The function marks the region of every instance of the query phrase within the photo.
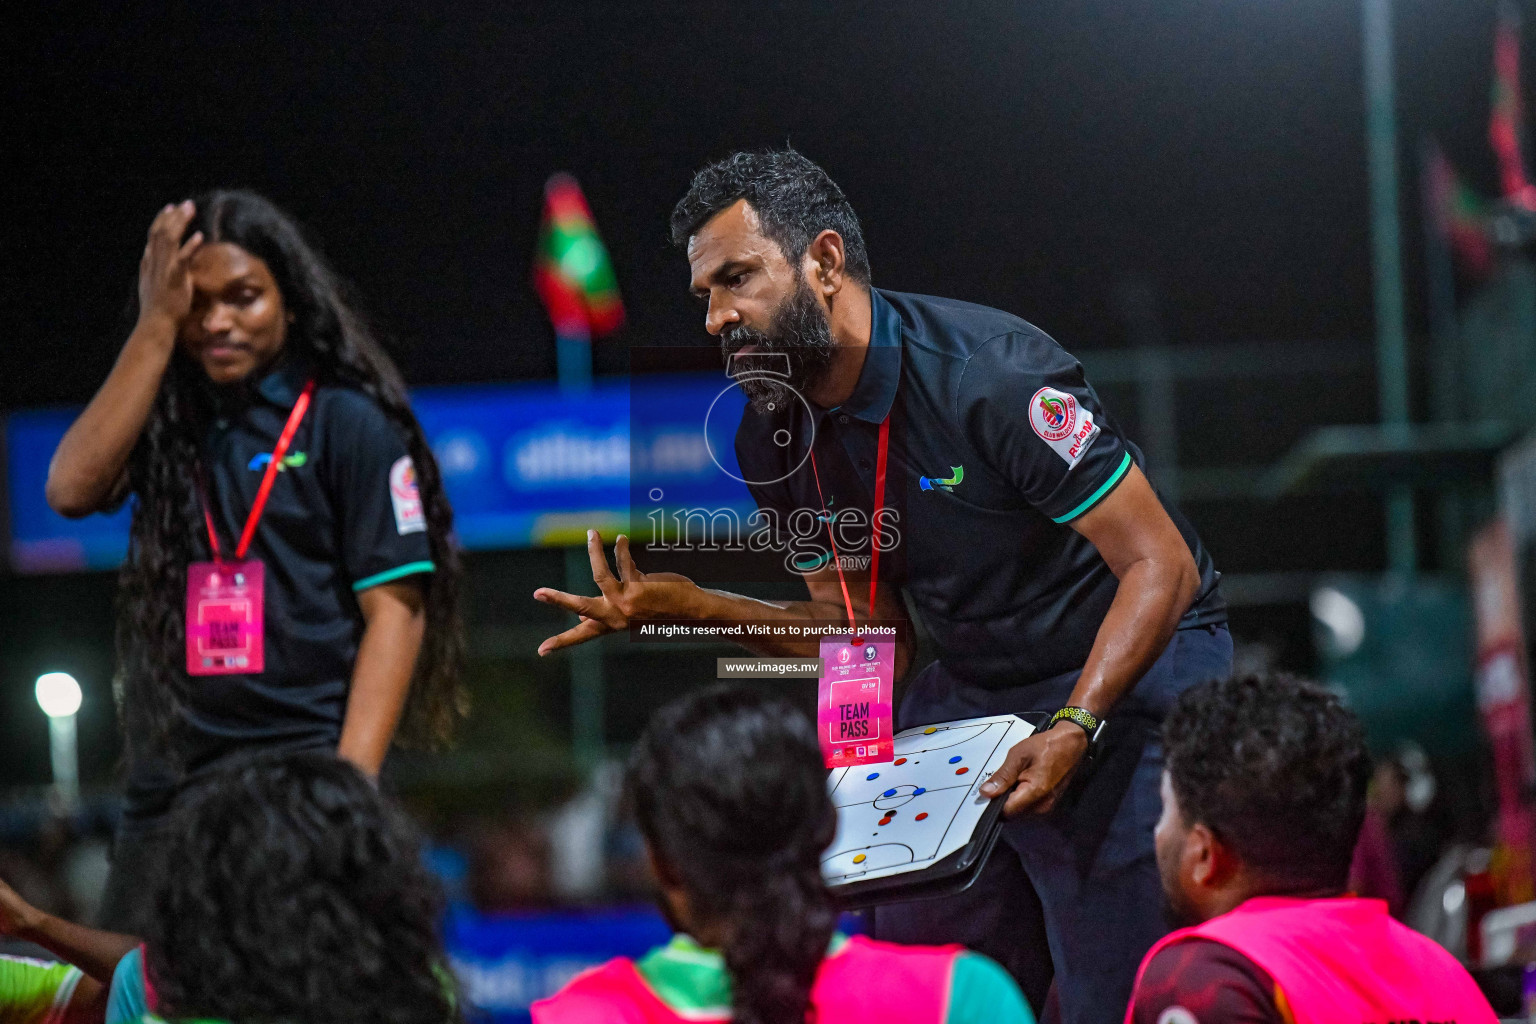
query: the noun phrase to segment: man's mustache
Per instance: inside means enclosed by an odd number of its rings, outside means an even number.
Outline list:
[[[777,347],[776,339],[763,332],[752,328],[738,327],[721,334],[721,351],[727,357],[750,345],[754,345],[763,350]]]

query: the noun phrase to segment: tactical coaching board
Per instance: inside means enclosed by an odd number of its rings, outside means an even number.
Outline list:
[[[843,902],[884,902],[964,888],[975,875],[1001,828],[1001,803],[981,796],[977,789],[1001,765],[1009,749],[1033,731],[1031,724],[1011,715],[958,721],[906,730],[895,736],[893,761],[836,769],[829,774],[828,786],[838,814],[838,831],[822,862],[823,877]]]

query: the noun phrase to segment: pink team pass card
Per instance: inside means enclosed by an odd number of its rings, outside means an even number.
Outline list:
[[[829,769],[893,760],[893,689],[895,642],[864,639],[855,645],[848,635],[821,640],[820,652],[824,667],[819,686],[818,730],[825,763]]]
[[[196,562],[189,565],[186,612],[187,673],[196,676],[261,673],[264,668],[263,602],[264,588],[264,565],[253,558],[239,563]]]

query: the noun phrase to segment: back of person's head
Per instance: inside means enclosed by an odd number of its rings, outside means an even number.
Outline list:
[[[174,816],[165,872],[157,884],[146,942],[150,976],[166,1017],[281,1022],[436,1024],[460,1019],[438,933],[440,891],[425,867],[415,830],[356,767],[329,754],[308,753],[260,760],[230,770],[199,786]]]
[[[654,716],[634,750],[628,775],[629,799],[662,881],[685,891],[693,927],[705,926],[722,936],[722,953],[731,978],[735,1024],[803,1024],[814,979],[835,926],[836,915],[820,872],[820,857],[835,835],[836,815],[827,792],[826,772],[812,722],[795,708],[747,690],[716,687],[669,704]]]
[[[1364,812],[1371,762],[1359,720],[1335,694],[1313,683],[1284,675],[1249,675],[1197,685],[1181,695],[1163,726],[1167,775],[1186,827],[1202,823],[1274,894],[1344,889]]]
[[[836,231],[843,239],[845,270],[850,278],[866,286],[871,281],[867,251],[857,215],[840,188],[821,167],[793,149],[739,152],[697,171],[688,191],[676,205],[670,218],[673,243],[683,247],[705,222],[743,198],[758,216],[762,234],[777,244],[792,267],[797,267],[814,238],[827,228]]]

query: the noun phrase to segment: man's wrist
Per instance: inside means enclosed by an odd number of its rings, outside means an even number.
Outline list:
[[[664,591],[666,608],[658,613],[653,613],[654,617],[687,619],[704,621],[720,617],[714,602],[719,599],[715,593],[694,583],[677,582],[657,584],[669,588]]]
[[[1052,723],[1047,727],[1046,732],[1052,733],[1054,741],[1059,733],[1061,740],[1085,752],[1090,744],[1087,732],[1069,720],[1061,719]],[[1067,725],[1066,729],[1058,728],[1063,725]]]
[[[180,321],[175,315],[157,308],[146,308],[141,312],[132,335],[152,344],[158,349],[174,347],[180,329]]]
[[[16,914],[16,927],[12,936],[23,941],[33,942],[42,937],[49,915],[29,904],[24,904]]]

